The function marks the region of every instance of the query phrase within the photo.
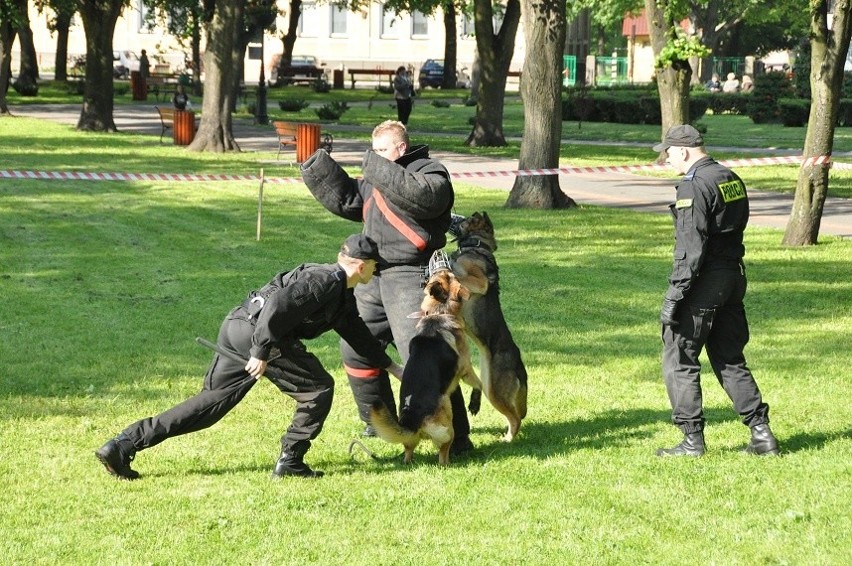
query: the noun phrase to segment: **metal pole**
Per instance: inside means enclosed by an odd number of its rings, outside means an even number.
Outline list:
[[[267,92],[265,76],[265,66],[264,45],[265,43],[264,30],[261,30],[260,65],[260,70],[259,81],[256,94],[256,114],[255,119],[258,124],[266,125],[269,121],[267,110]]]

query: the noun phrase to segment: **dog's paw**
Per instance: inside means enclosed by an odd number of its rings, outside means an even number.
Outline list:
[[[473,389],[471,393],[469,402],[468,407],[469,412],[473,415],[477,415],[481,407],[481,403],[482,391],[478,389]]]

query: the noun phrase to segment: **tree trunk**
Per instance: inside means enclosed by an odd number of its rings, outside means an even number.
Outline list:
[[[286,35],[282,38],[283,48],[282,58],[280,64],[286,66],[291,64],[294,46],[297,38],[298,24],[301,13],[302,0],[290,0],[290,11],[288,15],[288,27]]]
[[[525,58],[522,75],[521,91],[524,102],[524,131],[520,154],[519,168],[523,170],[558,168],[562,127],[561,112],[561,88],[563,57],[566,29],[566,3],[561,1],[547,3],[536,0],[526,0],[522,12],[524,21],[526,52],[538,55]],[[505,206],[512,208],[527,208],[550,209],[576,206],[575,202],[564,194],[560,188],[558,175],[517,176]]]
[[[442,84],[442,88],[447,88],[452,89],[456,88],[458,80],[457,73],[457,43],[456,20],[456,9],[454,1],[451,0],[444,3],[443,8],[443,20],[445,31],[444,62],[444,71]]]
[[[828,0],[821,0],[815,7],[812,2],[811,27],[811,73],[810,77],[812,101],[803,155],[805,159],[831,155],[833,148],[833,139],[843,78],[844,66],[852,33],[852,0],[838,0],[834,5],[834,15],[832,29],[827,27]],[[797,246],[817,244],[820,224],[829,182],[829,168],[827,164],[810,164],[800,168],[793,205],[782,243],[786,245]]]
[[[493,25],[493,11],[491,0],[474,0],[474,13],[477,48],[480,64],[480,81],[475,122],[473,129],[466,142],[471,147],[489,146],[506,146],[502,127],[505,92],[508,71],[514,51],[515,39],[520,18],[520,0],[508,0],[500,31],[495,36]]]
[[[79,5],[80,16],[83,21],[87,44],[84,95],[82,111],[76,129],[90,131],[117,131],[113,117],[114,104],[112,42],[116,23],[124,4],[123,0],[82,0]]]
[[[661,140],[670,127],[689,123],[689,93],[692,70],[688,60],[684,59],[674,59],[671,64],[663,68],[656,68],[655,74],[660,98],[662,120],[661,135]],[[656,58],[669,41],[676,38],[676,30],[679,23],[673,19],[666,16],[665,11],[668,6],[668,1],[664,0],[658,4],[656,0],[645,0],[645,4],[653,51]],[[666,158],[664,153],[659,156],[661,163]]]
[[[5,19],[0,21],[0,115],[10,115],[7,100],[7,93],[11,78],[11,50],[16,34],[15,30],[11,22]]]
[[[33,40],[33,35],[28,14],[28,0],[16,0],[17,6],[21,14],[21,18],[19,22],[19,26],[17,30],[20,49],[20,68],[15,84],[25,88],[37,85],[39,74],[37,56]]]
[[[57,13],[56,17],[55,30],[57,33],[54,80],[58,81],[67,81],[67,75],[68,43],[70,25],[75,11],[69,10],[68,11]]]
[[[198,9],[192,11],[192,15],[193,25],[191,35],[191,44],[192,60],[190,64],[193,76],[193,94],[196,96],[203,96],[203,87],[201,79],[201,72],[202,68],[201,59],[201,51],[200,47],[201,41],[201,30],[202,24],[200,15]]]
[[[193,151],[209,151],[214,152],[241,151],[233,136],[231,106],[233,94],[232,89],[240,55],[238,38],[243,26],[245,0],[232,1],[226,0],[216,0],[214,14],[207,26],[207,46],[204,57],[205,75],[205,88],[203,100],[202,117],[195,139],[187,148]]]

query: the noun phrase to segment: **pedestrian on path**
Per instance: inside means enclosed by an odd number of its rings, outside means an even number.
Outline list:
[[[320,477],[324,473],[312,470],[302,459],[321,430],[332,405],[334,381],[315,356],[306,349],[302,340],[315,338],[333,329],[361,355],[401,379],[403,369],[391,360],[370,333],[357,311],[353,288],[372,279],[379,257],[376,243],[364,235],[356,234],[346,239],[335,264],[303,264],[288,272],[279,273],[263,288],[253,292],[228,314],[221,326],[217,340],[219,349],[232,355],[215,354],[204,380],[203,388],[197,395],[158,415],[137,421],[96,451],[96,456],[110,473],[122,479],[133,480],[140,475],[129,467],[137,452],[150,448],[170,438],[208,428],[217,422],[241,401],[261,376],[265,376],[281,390],[296,400],[296,409],[290,425],[281,439],[281,453],[272,473],[273,479],[285,476]]]
[[[676,188],[676,202],[670,206],[675,228],[674,263],[661,311],[663,353],[662,370],[672,409],[672,422],[685,434],[682,442],[671,448],[657,450],[657,456],[702,456],[705,451],[704,433],[705,419],[703,414],[699,356],[705,347],[716,377],[730,398],[743,423],[751,428],[751,440],[744,451],[753,454],[779,454],[778,443],[769,426],[769,409],[746,362],[744,349],[749,339],[749,329],[743,302],[747,284],[745,276],[743,234],[749,218],[749,200],[745,185],[739,176],[707,155],[701,134],[689,124],[671,127],[662,142],[652,148],[657,152],[666,151],[668,164],[677,172],[685,175]]]

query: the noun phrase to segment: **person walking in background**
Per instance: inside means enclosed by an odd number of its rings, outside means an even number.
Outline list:
[[[150,65],[146,50],[142,48],[141,55],[139,59],[139,66],[140,76],[144,79],[150,78]]]
[[[281,440],[281,453],[272,473],[273,479],[285,476],[320,477],[324,473],[311,469],[302,459],[321,430],[332,406],[334,382],[315,355],[306,349],[301,340],[315,338],[333,329],[361,355],[401,379],[403,369],[386,355],[383,348],[373,337],[358,314],[352,288],[372,280],[379,257],[376,243],[364,235],[357,234],[346,238],[334,264],[303,264],[288,272],[279,273],[264,287],[251,293],[242,303],[231,311],[222,324],[218,336],[218,348],[229,355],[215,354],[204,380],[203,388],[197,395],[158,415],[137,421],[96,451],[96,456],[111,475],[128,480],[138,479],[139,473],[129,467],[138,452],[153,447],[169,438],[205,429],[215,424],[237,405],[263,375],[296,401],[295,415]]]
[[[705,419],[703,414],[699,356],[705,347],[713,370],[742,420],[751,429],[751,440],[744,451],[759,455],[779,454],[778,443],[769,426],[769,407],[763,400],[757,384],[746,364],[744,349],[749,339],[749,329],[743,302],[747,285],[745,273],[743,235],[749,216],[749,200],[744,183],[734,172],[718,163],[705,152],[702,135],[691,125],[679,125],[669,129],[662,142],[652,147],[655,152],[667,152],[667,162],[677,173],[685,175],[676,188],[676,202],[670,207],[675,227],[674,263],[661,311],[663,353],[662,370],[672,409],[672,422],[685,434],[682,442],[671,448],[657,449],[657,456],[702,456],[705,451],[704,433]]]
[[[399,66],[393,80],[394,95],[397,107],[398,121],[406,126],[413,107],[414,86],[413,79],[404,66]]]
[[[333,214],[363,224],[363,233],[377,242],[379,250],[379,273],[369,284],[361,286],[355,292],[359,311],[371,332],[383,345],[394,344],[403,362],[409,359],[409,343],[416,332],[417,319],[408,316],[419,311],[423,296],[424,274],[433,251],[445,247],[454,199],[454,191],[449,173],[443,165],[430,157],[428,145],[411,145],[405,125],[397,121],[387,121],[378,125],[372,132],[372,146],[363,159],[361,179],[353,178],[324,150],[317,150],[301,167],[303,179],[315,198]],[[394,396],[387,373],[354,350],[344,340],[340,345],[344,363],[362,420],[366,425],[364,436],[376,436],[369,422],[370,409],[374,401],[382,401],[391,413],[397,414]],[[460,387],[451,396],[455,437],[450,452],[455,456],[473,449],[469,436],[470,427]]]

